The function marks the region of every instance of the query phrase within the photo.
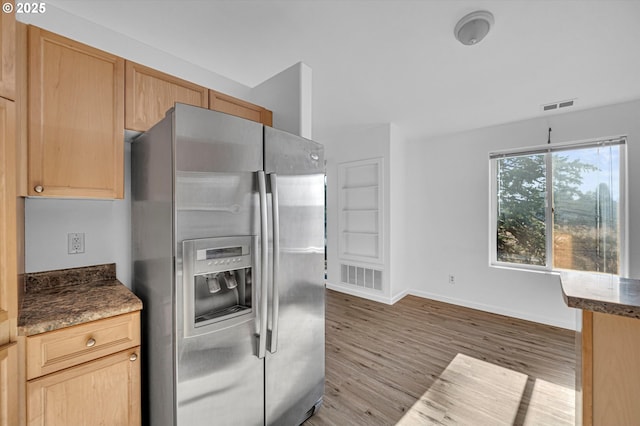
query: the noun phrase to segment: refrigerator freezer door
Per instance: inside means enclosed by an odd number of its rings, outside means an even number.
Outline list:
[[[271,191],[275,182],[277,189],[279,221],[279,253],[270,253],[270,260],[279,255],[278,279],[275,284],[279,298],[279,317],[272,319],[270,329],[275,332],[273,325],[277,321],[277,343],[277,351],[267,352],[265,372],[266,425],[296,425],[304,421],[324,393],[324,175],[323,149],[320,144],[273,129],[265,127],[265,172],[269,175],[276,173],[275,179],[271,179]],[[271,297],[270,308],[274,304]],[[274,283],[269,282],[271,290]]]
[[[263,169],[262,125],[226,114],[185,105],[177,104],[175,108],[175,159],[176,253],[179,258],[182,240],[203,238],[259,234],[257,172]]]
[[[177,425],[197,426],[214,425],[263,425],[263,405],[264,391],[263,386],[264,362],[255,356],[255,340],[251,338],[253,330],[249,321],[235,326],[215,332],[215,339],[187,338],[187,343],[180,346],[177,356],[179,365],[177,379]],[[239,339],[238,335],[245,335],[245,339]]]
[[[183,250],[183,240],[237,236],[258,237],[259,229],[257,174],[263,167],[262,142],[262,125],[224,114],[184,105],[176,105],[174,114],[175,242],[176,352],[175,365],[177,424],[193,426],[219,424],[264,425],[264,360],[257,358],[255,309],[249,321],[238,321],[242,317],[197,327],[193,327],[194,313],[186,311],[185,295],[196,294],[183,287],[187,282],[194,286],[194,280],[182,278],[188,274],[188,259]],[[232,295],[238,288],[229,289],[225,281],[225,291]],[[256,306],[256,291],[254,287],[252,307]]]

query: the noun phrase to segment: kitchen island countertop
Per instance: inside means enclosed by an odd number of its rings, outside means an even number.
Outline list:
[[[29,336],[83,323],[141,310],[142,302],[129,289],[116,279],[115,264],[106,264],[86,267],[26,274],[25,290],[18,318],[18,335]]]
[[[560,277],[564,301],[569,307],[596,312],[623,316],[640,319],[640,280],[620,277],[606,274],[575,272],[561,272]]]

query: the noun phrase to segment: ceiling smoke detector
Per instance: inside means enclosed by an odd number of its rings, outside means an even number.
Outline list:
[[[480,42],[488,33],[491,27],[494,23],[494,17],[489,11],[475,11],[464,16],[455,26],[454,32],[456,39],[465,45],[474,45]]]

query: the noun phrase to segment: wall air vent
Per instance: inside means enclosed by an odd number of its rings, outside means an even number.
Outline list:
[[[550,111],[569,107],[574,106],[575,99],[571,99],[571,100],[560,101],[544,105],[542,105],[542,110],[546,112],[546,111]]]
[[[375,269],[345,264],[341,264],[341,283],[348,284],[360,287],[378,290],[382,290],[382,271]]]

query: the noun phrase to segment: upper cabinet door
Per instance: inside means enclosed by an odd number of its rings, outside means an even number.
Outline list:
[[[208,104],[208,89],[189,82],[132,62],[126,61],[126,79],[125,83],[126,91],[126,118],[125,122],[127,130],[146,131],[164,117],[168,109],[172,108],[176,102],[207,108]]]
[[[124,59],[35,27],[29,27],[29,90],[28,195],[85,198],[123,198],[124,160]]]
[[[15,55],[16,51],[15,26],[15,16],[14,12],[6,13],[4,11],[0,13],[0,96],[11,100],[15,100]],[[12,0],[8,1],[3,1],[3,6],[9,4],[13,7],[15,1]]]
[[[265,108],[230,96],[210,89],[209,94],[209,109],[248,119],[268,126],[272,126],[272,111],[268,110]]]

